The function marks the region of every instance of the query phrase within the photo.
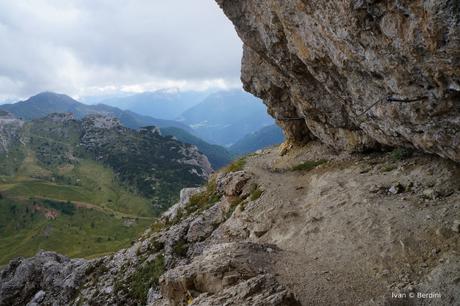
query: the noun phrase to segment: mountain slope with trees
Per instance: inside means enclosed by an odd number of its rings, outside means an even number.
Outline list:
[[[72,114],[53,114],[26,122],[13,118],[10,114],[2,113],[0,117],[0,196],[0,265],[16,256],[31,256],[40,249],[56,250],[71,256],[90,256],[113,251],[126,246],[161,212],[177,201],[181,188],[198,186],[204,182],[212,170],[207,158],[193,146],[181,143],[170,137],[161,136],[158,129],[153,127],[136,130],[123,127],[117,119],[93,114],[81,120],[73,119]]]

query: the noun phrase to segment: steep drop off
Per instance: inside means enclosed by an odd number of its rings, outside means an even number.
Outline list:
[[[360,151],[382,145],[412,147],[460,162],[460,4],[456,1],[443,0],[431,1],[370,1],[342,0],[338,1],[272,0],[216,0],[233,22],[244,45],[242,79],[245,89],[262,98],[289,138],[295,142],[303,142],[315,137],[333,147],[353,151]]]

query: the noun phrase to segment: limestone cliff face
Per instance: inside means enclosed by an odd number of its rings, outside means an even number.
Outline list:
[[[20,132],[22,127],[24,123],[22,120],[16,118],[9,113],[0,111],[0,153],[4,153],[8,154],[9,149],[11,144],[21,142],[21,137]]]
[[[412,147],[458,161],[460,157],[460,3],[452,0],[412,1],[337,0],[333,1],[280,0],[216,0],[233,22],[244,44],[242,79],[246,90],[264,99],[271,115],[275,117],[290,141],[301,142],[316,138],[333,147],[353,151],[358,151],[383,145]]]

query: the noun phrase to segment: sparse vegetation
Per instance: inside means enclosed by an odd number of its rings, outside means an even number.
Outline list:
[[[173,251],[177,256],[184,257],[187,255],[188,247],[188,245],[186,241],[182,239],[175,243],[173,247]]]
[[[250,199],[252,201],[254,201],[258,199],[262,195],[264,191],[256,184],[254,184],[251,186]]]
[[[70,202],[71,201],[65,202],[55,201],[49,200],[45,200],[44,199],[43,204],[50,208],[54,209],[61,212],[62,213],[71,216],[75,214],[76,209],[75,205]]]
[[[309,171],[317,167],[322,164],[326,163],[328,161],[324,160],[319,160],[317,161],[306,161],[299,164],[291,168],[292,171]]]
[[[230,205],[229,209],[226,214],[226,219],[230,218],[235,210],[237,206],[243,203],[243,205],[245,200],[244,198],[240,196],[236,196],[230,201]]]
[[[384,165],[381,169],[382,172],[389,172],[395,170],[397,167],[394,165]]]
[[[165,228],[166,227],[165,223],[160,221],[157,221],[153,223],[152,224],[150,227],[151,229],[154,233],[159,232]]]
[[[246,163],[246,159],[245,157],[241,157],[225,168],[224,171],[226,173],[234,172],[243,170],[244,167]]]
[[[153,239],[151,242],[151,251],[156,252],[158,252],[164,248],[164,243],[162,242],[157,241],[159,240]]]
[[[178,223],[179,221],[195,212],[205,210],[210,207],[221,199],[221,195],[217,191],[217,183],[214,177],[208,183],[206,186],[206,190],[202,192],[196,194],[191,197],[189,203],[182,209],[178,213],[176,217],[172,222],[174,224]]]
[[[395,148],[390,154],[391,159],[394,161],[403,160],[409,158],[413,155],[413,150],[406,148],[401,147],[399,148]]]
[[[165,269],[164,262],[164,256],[159,254],[153,261],[144,263],[143,267],[135,272],[129,279],[128,282],[129,290],[127,290],[130,296],[143,305],[145,305],[147,301],[147,296],[148,290],[152,287],[158,286],[160,276],[164,273]],[[117,289],[121,291],[124,285],[118,284]]]

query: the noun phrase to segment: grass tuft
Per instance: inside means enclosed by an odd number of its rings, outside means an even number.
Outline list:
[[[203,211],[209,208],[216,203],[221,199],[221,195],[217,191],[217,183],[215,177],[208,182],[206,186],[206,190],[202,192],[196,194],[191,197],[188,204],[185,207],[178,211],[176,218],[172,222],[172,224],[176,224],[186,217],[189,216],[195,212],[199,211]]]
[[[413,150],[407,148],[403,148],[401,147],[399,148],[395,148],[390,154],[391,159],[394,161],[403,160],[409,158],[413,155]]]
[[[326,160],[320,160],[316,161],[306,161],[299,164],[291,168],[292,171],[309,171],[317,167],[318,166],[327,162]]]
[[[159,279],[165,270],[164,257],[165,256],[161,255],[156,257],[153,261],[146,263],[143,267],[138,270],[129,278],[128,283],[129,289],[128,291],[130,296],[141,303],[144,306],[147,302],[147,298],[148,290],[152,287],[157,287],[159,284]],[[117,289],[121,289],[119,285]]]
[[[235,172],[243,170],[244,167],[246,163],[246,159],[247,158],[243,157],[236,160],[231,164],[224,169],[224,173],[228,173]]]
[[[250,200],[253,201],[254,201],[260,198],[260,197],[263,193],[264,192],[259,186],[255,184],[251,191],[250,196]]]

